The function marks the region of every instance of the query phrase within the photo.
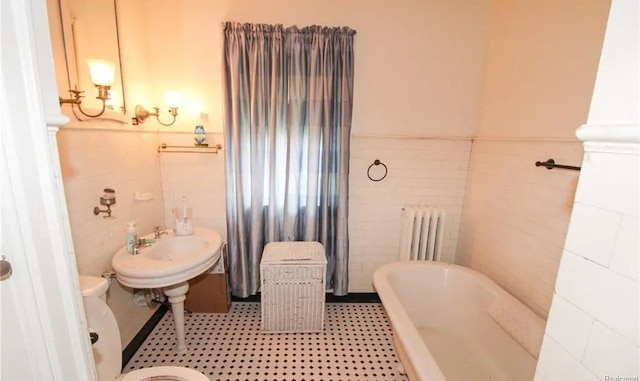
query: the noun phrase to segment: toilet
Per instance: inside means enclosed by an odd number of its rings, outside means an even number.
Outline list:
[[[98,377],[98,381],[210,381],[209,377],[197,371],[183,367],[169,366],[154,367],[136,370],[125,374],[120,374],[122,366],[122,351],[120,334],[115,317],[106,303],[106,293],[109,287],[109,280],[100,277],[80,275],[80,284],[89,331],[98,333],[98,340],[92,346],[95,363]]]

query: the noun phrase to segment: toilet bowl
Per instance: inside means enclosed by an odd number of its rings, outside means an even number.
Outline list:
[[[120,339],[120,334],[115,317],[105,301],[105,295],[109,285],[108,281],[103,278],[80,275],[80,283],[89,331],[98,333],[98,340],[93,344],[92,348],[98,377],[97,381],[210,381],[209,377],[197,371],[183,367],[169,366],[152,367],[137,370],[124,374],[120,374],[122,366],[122,349]]]

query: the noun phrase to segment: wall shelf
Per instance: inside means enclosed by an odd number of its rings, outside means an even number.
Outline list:
[[[165,143],[163,143],[158,146],[157,153],[196,153],[217,154],[222,148],[222,144],[208,145],[195,145],[191,146],[181,145],[168,145]]]

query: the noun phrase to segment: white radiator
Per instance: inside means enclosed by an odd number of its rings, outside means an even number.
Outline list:
[[[439,261],[441,257],[442,243],[444,239],[445,215],[444,209],[439,207],[417,206],[409,206],[402,209],[402,220],[400,250],[399,260],[404,261],[414,260]]]

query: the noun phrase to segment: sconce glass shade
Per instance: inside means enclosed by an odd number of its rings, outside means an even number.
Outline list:
[[[87,63],[89,67],[91,77],[94,84],[98,86],[110,86],[114,83],[115,68],[115,64],[111,63],[107,61],[94,59],[88,59]]]
[[[169,108],[176,108],[180,107],[181,99],[182,98],[181,93],[173,91],[166,91],[164,94],[166,102]]]
[[[86,61],[89,67],[92,82],[96,85],[97,94],[96,99],[102,100],[102,109],[97,113],[91,114],[84,110],[82,106],[82,97],[83,90],[74,89],[68,91],[72,94],[72,98],[64,99],[59,96],[59,101],[60,105],[66,104],[70,104],[73,111],[75,106],[82,114],[88,117],[99,117],[104,113],[107,107],[107,102],[110,98],[110,88],[114,81],[115,71],[115,64],[102,60],[91,59]],[[74,115],[76,115],[74,110]]]

